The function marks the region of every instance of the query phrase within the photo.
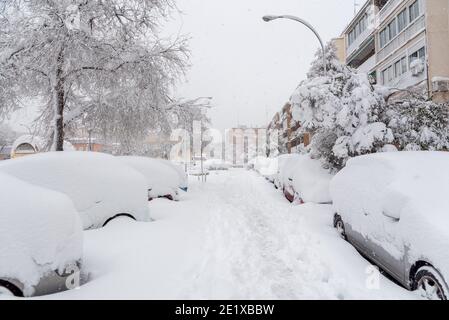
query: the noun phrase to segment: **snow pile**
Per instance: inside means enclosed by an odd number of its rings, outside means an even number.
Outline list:
[[[204,162],[205,169],[206,168],[210,171],[221,171],[228,170],[231,168],[231,164],[221,159],[209,159]]]
[[[407,257],[410,263],[422,260],[429,262],[442,272],[446,279],[449,279],[449,255],[447,251],[449,244],[449,198],[447,194],[449,189],[449,154],[442,152],[391,152],[358,157],[349,161],[346,168],[341,171],[333,180],[331,184],[331,193],[335,209],[342,217],[345,222],[350,224],[354,230],[381,246],[395,258]]]
[[[81,260],[83,247],[83,236],[80,219],[71,200],[63,194],[29,184],[6,174],[0,172],[0,278],[13,279],[20,281],[25,287],[24,294],[28,296],[33,294],[33,286],[37,285],[42,277],[51,271],[58,270],[63,271],[68,264]]]
[[[181,184],[181,180],[177,171],[163,163],[162,161],[158,159],[142,157],[125,156],[123,157],[119,157],[120,161],[141,173],[146,178],[146,190],[148,190],[148,198],[152,199],[169,196],[173,199],[178,200],[178,189]]]
[[[329,172],[329,170],[323,169],[321,162],[318,160],[311,159],[309,155],[298,156],[294,161],[291,161],[292,169],[292,180],[291,184],[298,197],[304,202],[321,203],[328,203],[332,202],[330,195],[329,185],[333,176]]]
[[[98,153],[80,152],[56,152],[38,154],[18,159],[4,161],[0,165],[0,172],[8,173],[18,178],[36,185],[64,193],[70,197],[82,219],[84,229],[101,228],[107,220],[119,214],[130,214],[136,219],[142,221],[149,221],[149,215],[147,201],[147,191],[144,177],[112,156]]]

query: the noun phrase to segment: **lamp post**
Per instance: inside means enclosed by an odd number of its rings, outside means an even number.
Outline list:
[[[327,67],[325,55],[325,47],[321,37],[314,27],[311,24],[304,20],[298,17],[290,15],[281,15],[277,16],[271,15],[267,15],[262,18],[266,22],[270,22],[279,19],[287,19],[295,21],[300,23],[304,25],[312,31],[315,35],[319,41],[322,49],[323,63],[324,69],[324,73],[327,73]]]

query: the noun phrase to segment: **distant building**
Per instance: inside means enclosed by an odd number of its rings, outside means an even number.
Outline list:
[[[111,147],[98,140],[93,138],[94,139],[76,138],[72,138],[74,139],[70,139],[71,144],[72,144],[76,151],[90,151],[95,152],[110,153],[111,151]]]
[[[342,37],[345,43],[344,50],[338,49],[340,53],[344,51],[345,63],[371,76],[373,82],[390,87],[401,89],[417,89],[421,87],[428,92],[430,98],[438,102],[449,101],[449,0],[368,0],[359,11],[343,32]],[[337,47],[341,45],[340,40],[333,40]]]
[[[224,148],[224,160],[229,162],[238,167],[246,165],[255,155],[267,155],[267,129],[258,127],[252,128],[244,126],[239,127],[226,130]]]
[[[17,139],[13,144],[10,151],[10,158],[12,159],[47,151],[49,149],[47,142],[44,138],[38,136],[28,135],[23,135]],[[64,141],[64,150],[69,151],[74,151],[75,149],[71,143]]]
[[[292,107],[290,103],[286,103],[280,112],[276,113],[272,120],[267,128],[268,140],[273,141],[277,141],[278,147],[278,152],[282,154],[290,153],[294,152],[299,145],[303,144],[307,146],[310,142],[310,138],[308,134],[300,134],[299,130],[301,127],[300,122],[293,119],[292,112]],[[269,150],[272,152],[275,150]]]

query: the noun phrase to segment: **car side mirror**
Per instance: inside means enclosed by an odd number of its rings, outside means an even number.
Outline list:
[[[401,217],[400,218],[400,213],[397,211],[387,211],[383,210],[382,213],[384,216],[391,219],[395,222],[399,222]]]

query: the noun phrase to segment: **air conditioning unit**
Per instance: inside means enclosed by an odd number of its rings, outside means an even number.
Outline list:
[[[413,76],[418,76],[424,72],[425,70],[425,64],[424,60],[420,59],[414,59],[410,64],[410,69]]]

